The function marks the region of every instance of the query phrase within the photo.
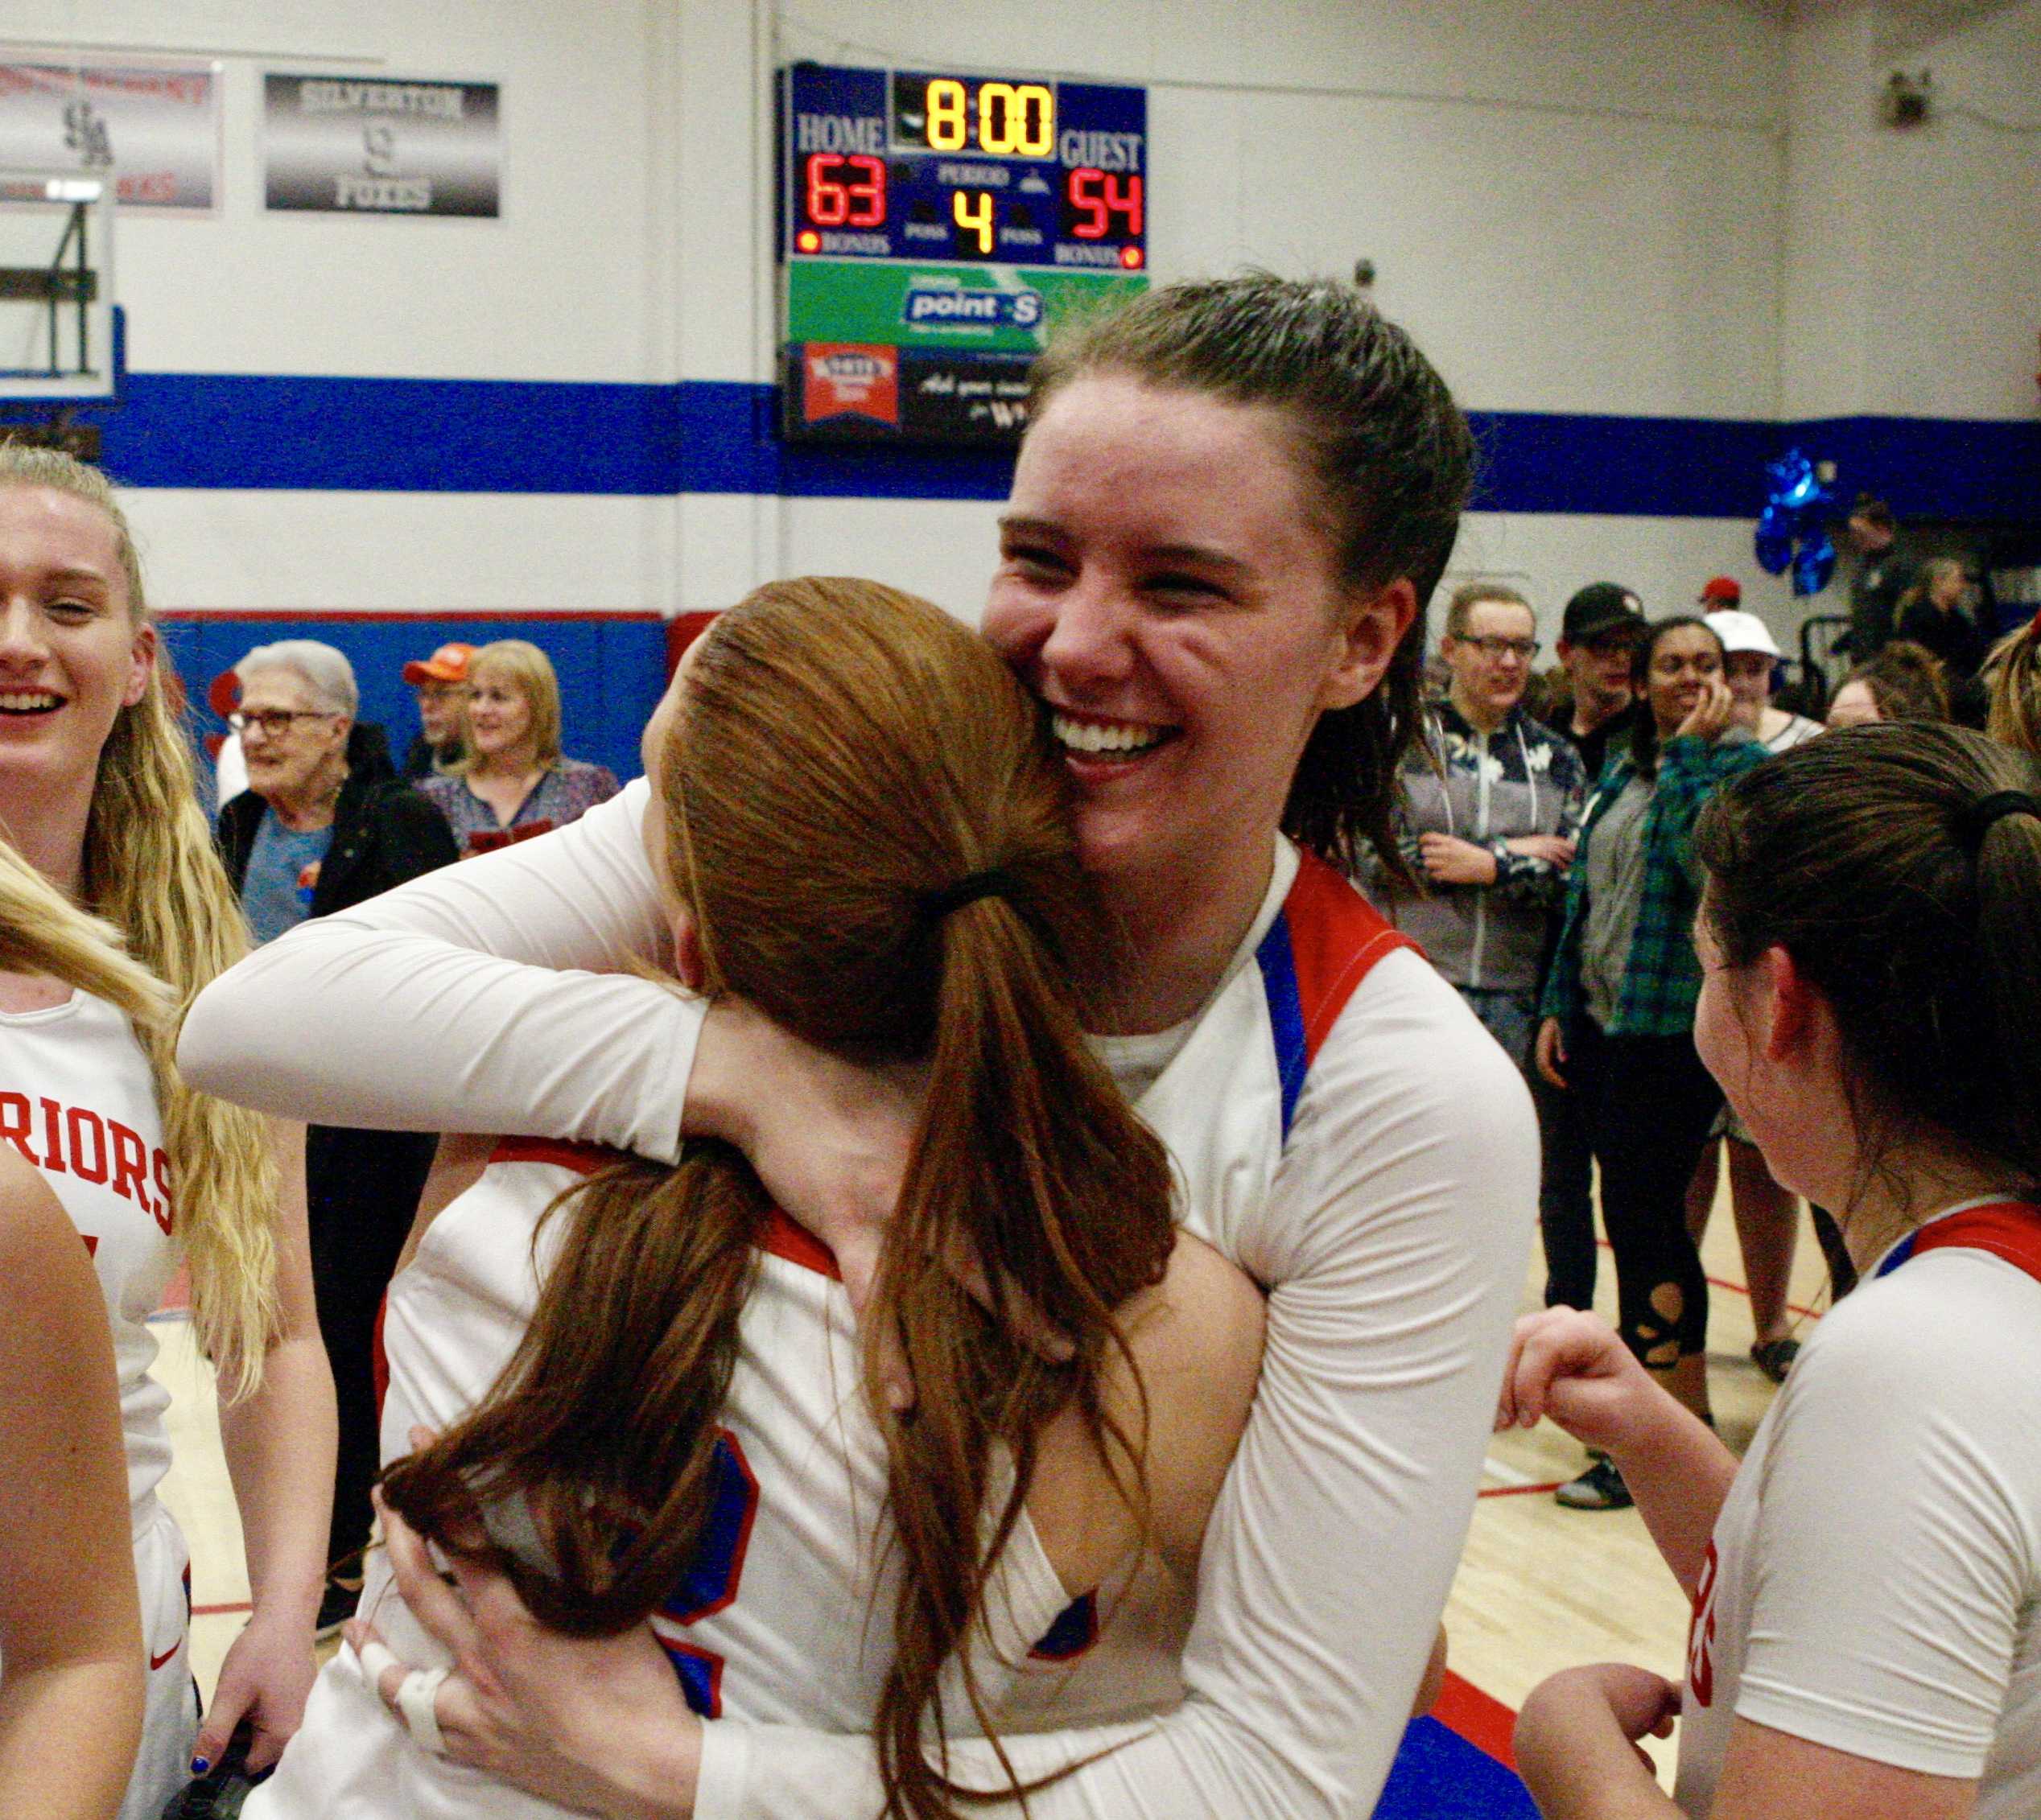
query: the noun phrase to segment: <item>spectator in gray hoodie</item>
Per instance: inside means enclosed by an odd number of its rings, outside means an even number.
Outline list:
[[[1521,707],[1538,648],[1533,611],[1514,590],[1481,583],[1460,589],[1449,601],[1439,654],[1450,675],[1445,697],[1427,710],[1422,740],[1414,747],[1403,774],[1399,845],[1424,890],[1415,896],[1377,870],[1362,881],[1393,920],[1415,937],[1519,1066],[1528,1069],[1550,919],[1560,904],[1585,801],[1587,781],[1575,748]]]

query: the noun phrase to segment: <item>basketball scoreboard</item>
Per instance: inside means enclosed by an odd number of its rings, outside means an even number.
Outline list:
[[[1024,77],[836,68],[802,63],[781,72],[779,180],[785,365],[781,427],[789,438],[822,440],[1011,443],[1024,426],[1026,369],[1055,320],[1145,287],[1148,150],[1144,89]]]

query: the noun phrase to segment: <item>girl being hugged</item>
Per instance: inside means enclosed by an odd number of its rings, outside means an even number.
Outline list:
[[[314,1323],[299,1168],[279,1167],[279,1139],[252,1114],[191,1089],[177,1073],[170,1022],[138,1031],[117,1003],[35,971],[0,971],[0,1135],[42,1171],[89,1248],[113,1324],[149,1678],[147,1727],[123,1815],[154,1820],[188,1770],[198,1723],[188,1652],[185,1544],[155,1489],[170,1462],[166,1392],[148,1374],[157,1346],[147,1325],[180,1258],[189,1259],[197,1332],[218,1373],[223,1437],[246,1537],[254,1615],[225,1661],[197,1756],[213,1761],[242,1718],[256,1727],[255,1764],[271,1761],[298,1723],[312,1675],[311,1629],[322,1580],[334,1433],[331,1381]],[[113,925],[134,958],[167,984],[179,1006],[246,950],[246,932],[197,803],[188,744],[171,709],[132,538],[111,490],[101,476],[58,453],[0,447],[0,835],[57,891]]]
[[[1707,882],[1695,937],[1706,976],[1695,1020],[1696,1045],[1782,1183],[1836,1211],[1865,1283],[1821,1321],[1740,1465],[1593,1317],[1558,1310],[1520,1322],[1498,1425],[1548,1415],[1618,1462],[1664,1559],[1695,1603],[1686,1689],[1617,1665],[1566,1671],[1535,1691],[1518,1722],[1518,1762],[1548,1820],[1683,1814],[1689,1820],[1751,1820],[1790,1810],[1799,1820],[2012,1820],[2041,1811],[2041,775],[2030,758],[1952,727],[1903,723],[1847,729],[1781,756],[1729,787],[1703,816],[1695,841]],[[1664,1797],[1631,1745],[1682,1715],[1676,1801]]]
[[[753,1171],[728,1145],[691,1145],[676,1168],[513,1140],[477,1184],[433,1221],[389,1299],[389,1508],[442,1547],[507,1572],[542,1620],[579,1635],[617,1636],[652,1620],[674,1668],[648,1642],[637,1654],[666,1685],[678,1743],[693,1711],[876,1733],[891,1814],[922,1820],[953,1810],[924,1735],[992,1731],[999,1691],[1076,1600],[1066,1632],[1089,1630],[1124,1594],[1086,1597],[1136,1551],[1144,1520],[1165,1567],[1186,1576],[1254,1388],[1261,1299],[1246,1278],[1174,1228],[1168,1158],[1086,1045],[1077,1009],[1098,973],[1097,918],[1071,841],[1063,787],[1020,689],[981,641],[940,609],[872,583],[812,579],[772,584],[720,618],[694,647],[645,742],[659,795],[648,838],[673,912],[680,970],[701,990],[736,993],[821,1048],[930,1072],[926,1112],[866,1332],[894,1335],[919,1393],[908,1414],[893,1411],[827,1254],[771,1209]],[[431,1753],[465,1754],[467,1690],[440,1691],[424,1725],[382,1639],[414,1657],[426,1640],[376,1564],[349,1655],[331,1665],[276,1780],[250,1801],[249,1817],[537,1814],[538,1806]],[[600,1776],[550,1777],[536,1790],[581,1810],[658,1798],[664,1754],[647,1769],[615,1749]],[[1069,1341],[1048,1358],[987,1311],[1026,1304]],[[967,1642],[982,1620],[1008,1647],[992,1657]],[[983,1266],[975,1295],[951,1265],[962,1254]],[[447,1431],[410,1453],[414,1423]]]

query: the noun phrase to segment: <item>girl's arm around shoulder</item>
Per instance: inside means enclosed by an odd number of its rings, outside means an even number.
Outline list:
[[[0,1342],[0,1815],[9,1820],[102,1820],[118,1808],[140,1740],[144,1657],[130,1540],[127,1492],[114,1365],[103,1300],[78,1235],[35,1171],[0,1145],[0,1281],[7,1287]]]
[[[1116,1458],[1110,1471],[1089,1440],[1074,1408],[1064,1410],[1045,1433],[1027,1502],[1030,1519],[1065,1591],[1073,1596],[1097,1587],[1140,1543],[1140,1520],[1127,1493],[1143,1475],[1153,1546],[1175,1572],[1194,1579],[1205,1526],[1246,1422],[1260,1369],[1266,1304],[1254,1282],[1206,1244],[1180,1233],[1164,1281],[1132,1299],[1119,1312],[1131,1357],[1111,1353],[1106,1361],[1103,1401],[1109,1417],[1144,1456],[1139,1463]]]
[[[193,1004],[179,1042],[179,1067],[198,1087],[287,1118],[373,1129],[521,1133],[602,1143],[670,1161],[677,1155],[687,1085],[704,1007],[621,969],[667,959],[666,921],[640,833],[649,792],[641,782],[557,832],[443,868],[348,911],[307,922],[220,976]]]

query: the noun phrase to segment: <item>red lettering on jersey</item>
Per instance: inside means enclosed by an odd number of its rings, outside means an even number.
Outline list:
[[[167,1235],[171,1233],[174,1223],[174,1205],[169,1180],[169,1160],[165,1151],[159,1147],[152,1154],[152,1169],[158,1196],[157,1204],[150,1210],[161,1230]]]
[[[39,1101],[43,1114],[45,1154],[41,1166],[51,1174],[68,1173],[62,1142],[61,1109],[56,1101],[47,1097],[40,1097]]]
[[[113,1154],[113,1192],[130,1199],[146,1212],[154,1213],[146,1186],[148,1150],[139,1135],[118,1120],[109,1120]]]
[[[40,1160],[29,1145],[31,1116],[28,1097],[18,1092],[0,1093],[0,1140],[11,1142],[27,1161],[35,1164]]]
[[[96,1184],[106,1183],[109,1171],[109,1144],[105,1120],[90,1109],[73,1107],[68,1110],[67,1117],[71,1169],[83,1180]],[[90,1159],[87,1159],[86,1133],[90,1134]]]
[[[1697,1587],[1688,1653],[1688,1684],[1697,1705],[1705,1709],[1711,1707],[1713,1689],[1713,1646],[1716,1633],[1715,1597],[1718,1582],[1718,1559],[1716,1545],[1711,1538]]]
[[[99,1240],[97,1235],[80,1233],[80,1236],[89,1258],[96,1258],[97,1248]]]

